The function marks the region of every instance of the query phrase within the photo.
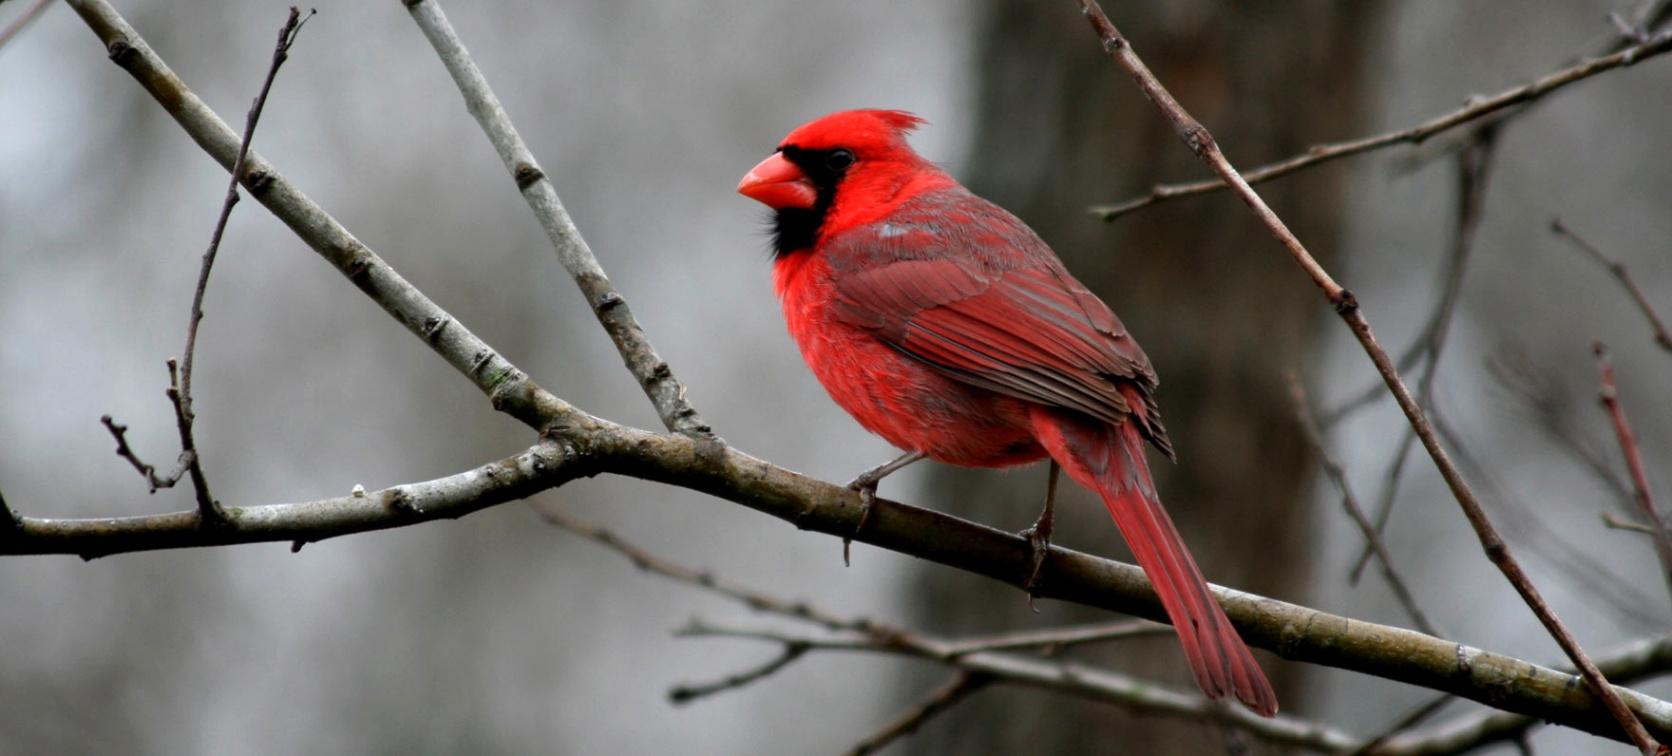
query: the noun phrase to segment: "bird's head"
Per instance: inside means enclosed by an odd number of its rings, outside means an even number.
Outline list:
[[[905,198],[900,190],[917,179],[944,176],[937,167],[920,157],[906,141],[906,135],[926,121],[905,111],[868,109],[834,113],[797,127],[780,143],[775,153],[747,172],[736,191],[775,209],[776,246],[779,257],[812,246],[819,232],[832,217],[880,212],[894,202]]]

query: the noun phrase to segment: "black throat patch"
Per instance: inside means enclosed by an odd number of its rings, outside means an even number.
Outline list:
[[[780,149],[784,156],[804,172],[816,190],[816,199],[813,208],[783,208],[776,211],[773,220],[772,234],[775,259],[781,259],[798,252],[810,249],[816,241],[833,201],[837,185],[846,171],[833,169],[829,166],[829,157],[834,150],[810,150],[790,145]]]

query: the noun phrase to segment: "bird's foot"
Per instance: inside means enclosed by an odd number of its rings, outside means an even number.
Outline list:
[[[1033,561],[1033,568],[1023,588],[1027,591],[1030,609],[1037,613],[1038,609],[1035,605],[1036,591],[1041,579],[1044,567],[1050,553],[1051,537],[1051,521],[1043,518],[1033,526],[1023,530],[1018,535],[1028,541]]]
[[[1054,502],[1060,467],[1053,459],[1048,476],[1047,493],[1042,512],[1034,525],[1020,532],[1019,535],[1028,541],[1034,565],[1029,577],[1023,587],[1028,592],[1030,609],[1037,613],[1035,604],[1036,592],[1041,580],[1043,569],[1050,553],[1050,544],[1054,526]]]
[[[847,487],[859,492],[861,501],[860,517],[851,535],[843,539],[843,557],[845,566],[851,566],[850,557],[851,542],[864,528],[876,504],[876,493],[879,482],[885,477],[904,467],[926,458],[923,452],[907,452],[898,458],[863,473],[850,482]]]
[[[877,488],[883,475],[879,475],[875,469],[861,475],[848,484],[848,488],[858,491],[860,495],[860,516],[852,535],[843,539],[843,554],[844,566],[851,566],[850,554],[852,537],[858,535],[865,527],[875,506]]]

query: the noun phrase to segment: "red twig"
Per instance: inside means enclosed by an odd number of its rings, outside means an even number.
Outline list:
[[[1631,429],[1618,396],[1618,392],[1607,348],[1599,342],[1593,346],[1599,365],[1601,386],[1600,400],[1609,413],[1633,484],[1634,498],[1647,520],[1653,537],[1656,553],[1668,584],[1668,589],[1672,592],[1672,540],[1669,536],[1665,521],[1659,514],[1652,498],[1637,439]]]
[[[1589,687],[1645,756],[1655,756],[1663,750],[1646,731],[1542,597],[1486,515],[1480,503],[1438,439],[1426,415],[1399,374],[1387,352],[1376,339],[1353,294],[1337,283],[1226,159],[1209,132],[1184,110],[1149,70],[1103,12],[1096,0],[1077,0],[1105,49],[1130,75],[1147,98],[1158,106],[1181,140],[1216,172],[1257,216],[1322,291],[1366,351],[1427,450],[1479,538],[1486,555],[1499,568],[1579,670]],[[1667,46],[1672,48],[1672,36],[1666,37]]]

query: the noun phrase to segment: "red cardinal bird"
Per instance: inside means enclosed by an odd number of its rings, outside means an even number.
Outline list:
[[[1273,716],[1278,704],[1265,676],[1219,606],[1155,492],[1145,457],[1145,440],[1173,455],[1152,395],[1158,381],[1147,358],[1107,305],[1072,277],[1045,243],[1017,217],[974,195],[908,145],[905,135],[925,121],[902,111],[856,110],[829,115],[792,130],[773,154],[746,174],[737,191],[775,209],[775,283],[791,333],[823,387],[862,425],[908,453],[856,479],[868,505],[880,477],[921,458],[972,467],[1010,467],[1049,457],[1080,484],[1098,492],[1151,581],[1177,631],[1197,683],[1212,698],[1231,693],[1259,715]],[[1037,577],[1047,552],[1056,470],[1053,465],[1045,512],[1031,533]]]

